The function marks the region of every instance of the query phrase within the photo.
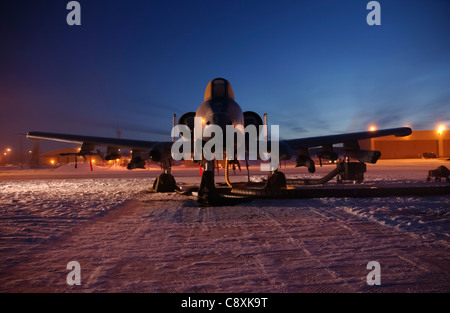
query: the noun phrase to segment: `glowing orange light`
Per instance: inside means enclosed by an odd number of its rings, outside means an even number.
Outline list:
[[[54,160],[53,160],[50,161],[53,166],[55,162]]]
[[[376,131],[376,126],[370,126],[369,129],[369,131]]]
[[[7,148],[7,152],[11,152],[11,149],[9,148]]]
[[[437,134],[440,134],[447,129],[446,128],[444,125],[439,125],[438,128],[437,132],[439,133]]]

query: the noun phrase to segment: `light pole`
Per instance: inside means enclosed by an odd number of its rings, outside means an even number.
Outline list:
[[[444,155],[444,149],[443,138],[443,134],[446,129],[447,128],[443,125],[439,125],[437,130],[438,136],[439,134],[438,145],[438,157],[441,156],[443,157]]]
[[[374,146],[374,138],[370,138],[370,150],[374,150],[375,149]],[[372,125],[369,127],[369,131],[373,132],[377,130],[376,126]]]

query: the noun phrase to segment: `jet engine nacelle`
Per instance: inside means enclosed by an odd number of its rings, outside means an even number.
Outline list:
[[[194,130],[194,120],[196,113],[194,112],[188,112],[184,114],[178,119],[178,124],[183,125],[187,125],[191,132],[191,139],[193,138]],[[180,137],[183,137],[183,135],[184,134],[180,133]]]
[[[246,127],[249,125],[253,125],[256,127],[258,135],[259,135],[259,126],[262,125],[263,125],[263,121],[260,115],[252,111],[247,111],[243,113],[244,117],[244,127]]]

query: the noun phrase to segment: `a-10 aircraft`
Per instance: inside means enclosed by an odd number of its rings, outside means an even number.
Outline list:
[[[188,112],[182,115],[176,124],[174,114],[174,125],[180,130],[172,129],[172,141],[165,142],[157,141],[146,141],[51,133],[32,131],[27,134],[27,138],[60,141],[81,144],[81,149],[76,155],[85,156],[99,153],[105,160],[113,160],[121,157],[119,149],[124,147],[132,149],[131,162],[127,165],[127,169],[144,168],[146,160],[150,159],[155,162],[161,162],[163,172],[157,178],[157,191],[174,191],[177,187],[171,172],[171,165],[174,159],[173,146],[177,146],[176,152],[181,152],[179,148],[183,147],[182,156],[192,156],[204,168],[198,192],[198,196],[206,201],[217,196],[214,174],[215,159],[219,159],[222,155],[228,162],[237,162],[243,158],[248,166],[250,150],[262,146],[266,147],[268,153],[272,153],[271,159],[286,160],[296,155],[296,166],[306,166],[311,173],[315,171],[315,165],[310,156],[309,148],[321,147],[318,157],[334,161],[338,159],[338,154],[333,148],[333,144],[343,144],[343,153],[345,157],[355,159],[361,162],[376,163],[381,155],[379,151],[361,150],[358,144],[358,140],[391,135],[400,136],[408,136],[413,131],[407,127],[314,137],[285,140],[268,140],[267,135],[267,120],[256,113],[251,111],[243,111],[235,99],[233,90],[230,83],[226,79],[216,78],[209,82],[206,89],[203,102],[198,107],[196,112]],[[257,136],[240,137],[245,139],[245,152],[238,157],[237,145],[225,145],[223,140],[215,141],[216,145],[208,157],[201,153],[203,148],[211,147],[211,140],[217,139],[218,133],[227,134],[227,129],[231,126],[242,131],[251,125],[258,132]],[[275,181],[283,177],[278,170],[278,162],[274,162],[275,166],[270,169],[268,181]],[[106,152],[101,154],[96,146],[106,146]],[[174,131],[181,137],[175,142]],[[272,186],[280,184],[267,184]],[[207,131],[208,127],[213,131]],[[272,154],[277,151],[277,155]],[[275,151],[275,142],[277,147]]]

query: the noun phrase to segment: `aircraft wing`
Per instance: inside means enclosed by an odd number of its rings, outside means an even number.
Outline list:
[[[134,148],[146,150],[150,150],[152,146],[160,142],[154,141],[146,141],[112,138],[99,137],[89,136],[75,135],[52,133],[40,132],[32,131],[27,134],[27,139],[38,139],[49,140],[82,144],[88,144],[93,146],[100,145],[105,146]]]
[[[378,137],[393,135],[397,137],[407,136],[411,134],[412,132],[411,128],[405,127],[400,128],[384,129],[385,130],[368,131],[352,133],[333,135],[314,137],[296,139],[284,140],[292,149],[302,149],[321,146],[342,143],[351,142]]]
[[[382,154],[379,151],[365,150],[360,149],[359,140],[367,139],[392,135],[399,137],[404,136],[409,136],[413,131],[407,127],[403,127],[399,128],[395,128],[374,131],[370,131],[324,136],[296,139],[286,140],[282,142],[290,147],[289,148],[295,151],[297,155],[296,160],[296,166],[306,166],[309,172],[313,173],[315,170],[315,166],[313,161],[310,156],[309,148],[318,147],[322,147],[320,152],[318,152],[319,160],[322,158],[333,160],[337,160],[338,154],[333,149],[333,144],[339,144],[343,143],[343,153],[346,157],[356,159],[362,162],[375,164]]]
[[[106,160],[113,160],[121,157],[119,152],[121,147],[132,149],[131,159],[127,166],[128,169],[145,168],[145,160],[149,158],[155,162],[161,162],[165,167],[170,166],[171,150],[172,142],[145,141],[125,139],[87,136],[40,132],[32,131],[27,134],[27,138],[32,140],[41,139],[81,144],[81,148],[76,155],[84,156],[89,155],[97,155]],[[107,148],[106,152],[103,152],[95,148],[98,146],[106,146]]]

